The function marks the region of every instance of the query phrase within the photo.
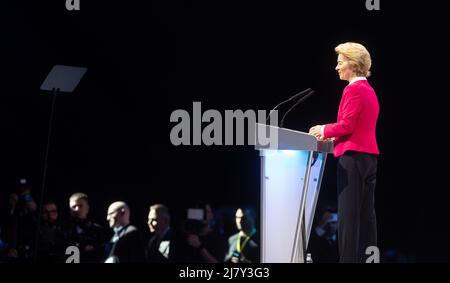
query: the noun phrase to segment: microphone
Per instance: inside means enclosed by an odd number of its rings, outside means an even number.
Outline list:
[[[286,112],[283,117],[280,123],[280,127],[283,127],[284,121],[289,112],[298,105],[305,100],[311,96],[315,93],[314,90],[311,90],[310,92],[305,95],[300,99],[287,111]]]
[[[294,95],[288,99],[283,101],[277,105],[270,111],[268,116],[266,120],[266,124],[269,119],[274,110],[275,110],[280,106],[283,104],[293,100],[297,98],[298,97],[303,96],[304,94],[312,91],[311,88],[308,88]]]

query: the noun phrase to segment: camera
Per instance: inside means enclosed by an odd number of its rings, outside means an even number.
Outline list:
[[[187,219],[190,220],[195,220],[202,221],[206,219],[205,214],[205,210],[200,208],[191,208],[187,209]]]
[[[201,230],[206,224],[206,214],[205,209],[199,208],[191,208],[187,209],[187,215],[184,227],[185,232],[189,234],[199,234]]]

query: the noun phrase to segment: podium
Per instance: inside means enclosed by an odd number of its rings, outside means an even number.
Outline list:
[[[305,255],[311,230],[322,178],[327,156],[327,154],[333,152],[333,141],[319,141],[311,134],[264,124],[256,123],[256,130],[255,149],[260,151],[261,165],[261,263],[305,263]],[[260,142],[263,135],[267,136],[270,132],[271,138],[276,134],[276,143],[264,145]]]

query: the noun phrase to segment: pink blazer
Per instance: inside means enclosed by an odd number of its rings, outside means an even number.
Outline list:
[[[343,91],[342,97],[340,102],[337,119],[337,123],[325,124],[324,131],[324,138],[335,138],[334,147],[334,156],[337,157],[342,155],[349,150],[379,155],[375,132],[379,110],[378,100],[374,90],[370,85],[367,80],[358,80],[347,86]]]

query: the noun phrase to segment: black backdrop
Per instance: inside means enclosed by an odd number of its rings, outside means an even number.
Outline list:
[[[86,66],[89,70],[74,94],[57,96],[49,162],[46,196],[57,200],[66,212],[69,193],[81,190],[91,195],[94,217],[103,225],[107,204],[120,198],[132,204],[134,221],[144,227],[148,206],[153,202],[163,202],[175,209],[200,199],[210,201],[215,207],[244,205],[259,206],[259,154],[249,146],[201,146],[175,147],[170,142],[170,113],[177,108],[192,111],[192,101],[201,101],[203,109],[269,109],[285,98],[309,86],[318,93],[292,112],[286,121],[286,127],[307,131],[311,125],[334,121],[341,91],[345,85],[336,76],[334,46],[345,41],[357,41],[367,46],[372,55],[373,63],[371,82],[378,94],[381,108],[377,133],[380,150],[377,196],[380,248],[385,249],[393,247],[415,255],[418,261],[448,261],[448,1],[381,1],[381,11],[367,11],[364,1],[302,1],[296,4],[279,2],[243,1],[146,1],[138,4],[127,1],[81,1],[80,12],[65,11],[64,1],[4,1],[0,10],[1,40],[0,46],[2,79],[0,101],[1,144],[0,151],[2,204],[19,177],[26,176],[33,183],[36,196],[40,188],[51,98],[38,90],[53,64]],[[320,200],[335,201],[335,159],[331,158],[326,169]]]

